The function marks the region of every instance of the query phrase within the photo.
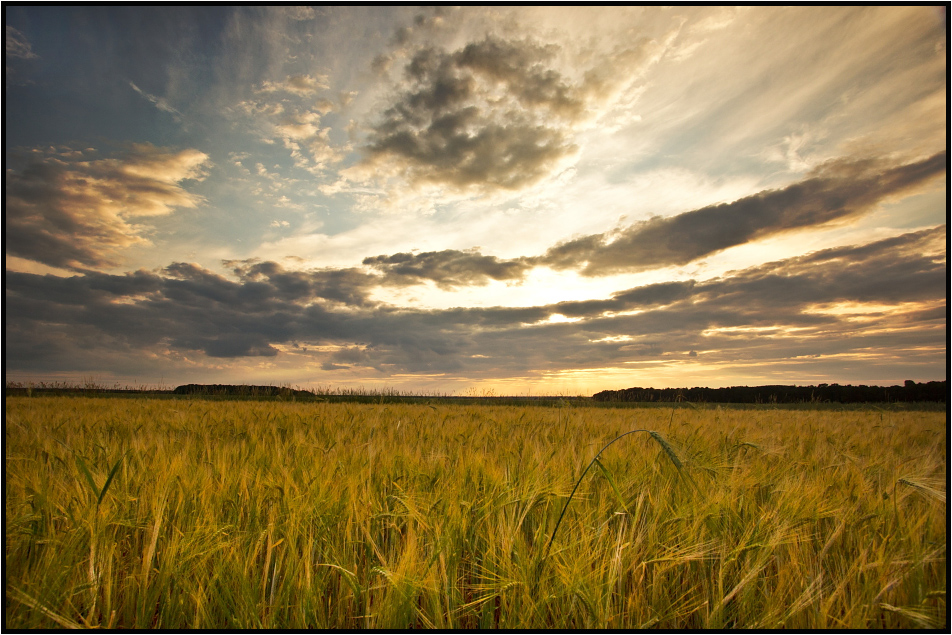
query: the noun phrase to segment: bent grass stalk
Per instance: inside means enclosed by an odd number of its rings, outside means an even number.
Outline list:
[[[537,575],[534,583],[537,587],[539,577],[549,554],[553,542],[570,503],[586,474],[592,466],[598,463],[603,471],[607,472],[598,460],[600,455],[609,447],[626,436],[641,432],[646,432],[657,441],[677,469],[680,475],[682,472],[683,464],[670,444],[656,431],[645,429],[635,429],[620,435],[601,448],[582,473],[577,481],[564,506],[540,561]],[[618,489],[610,478],[610,483],[618,494]]]

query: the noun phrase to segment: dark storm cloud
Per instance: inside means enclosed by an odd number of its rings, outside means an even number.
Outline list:
[[[444,250],[437,252],[409,253],[399,253],[365,258],[361,263],[385,274],[382,283],[398,286],[416,284],[426,280],[433,280],[440,288],[449,290],[459,286],[487,284],[490,279],[500,281],[521,280],[531,265],[523,259],[509,260],[501,260],[493,256],[487,256],[475,251]]]
[[[270,262],[235,262],[236,281],[194,265],[176,263],[159,272],[141,271],[120,276],[94,273],[66,278],[7,271],[5,298],[8,369],[77,369],[112,355],[147,360],[200,351],[210,358],[282,357],[281,346],[332,346],[329,352],[309,353],[327,369],[370,368],[384,374],[399,372],[459,372],[492,376],[540,371],[589,368],[658,359],[778,360],[808,355],[881,351],[885,354],[924,355],[945,345],[946,227],[942,226],[866,244],[829,249],[732,273],[717,279],[656,284],[618,292],[608,299],[530,307],[421,310],[369,303],[353,270],[292,272]],[[849,302],[887,305],[882,309],[865,310],[864,321],[855,321],[835,308]],[[554,314],[580,319],[574,323],[547,321]]]
[[[715,252],[781,232],[818,225],[859,215],[886,198],[903,193],[945,172],[946,156],[944,152],[921,161],[899,166],[889,166],[870,160],[835,162],[822,166],[804,180],[782,189],[765,191],[730,203],[710,206],[671,217],[650,219],[620,230],[578,238],[551,248],[535,262],[559,269],[577,269],[584,275],[593,276],[673,265],[682,265]]]
[[[549,65],[558,48],[526,40],[503,40],[490,37],[452,52],[427,47],[416,52],[405,66],[406,89],[373,128],[366,147],[368,165],[386,164],[402,172],[411,182],[444,184],[459,188],[478,187],[515,189],[537,181],[560,159],[576,150],[569,137],[569,125],[584,112],[583,94]],[[389,64],[389,58],[381,57],[373,65],[379,73]]]
[[[77,151],[66,148],[53,148],[21,172],[10,170],[6,171],[5,206],[5,253],[56,267],[75,268],[110,266],[119,263],[121,250],[145,242],[134,222],[134,218],[169,214],[176,207],[195,207],[202,200],[181,188],[180,181],[204,177],[202,169],[208,157],[197,150],[171,151],[149,145],[137,145],[122,158],[90,158],[90,150]]]

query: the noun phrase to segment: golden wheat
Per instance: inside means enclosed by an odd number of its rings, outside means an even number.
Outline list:
[[[477,405],[404,405],[36,397],[5,399],[6,627],[19,629],[80,628],[569,628],[946,628],[946,433],[944,413],[816,410],[648,409],[555,408]],[[604,447],[634,428],[653,432]]]

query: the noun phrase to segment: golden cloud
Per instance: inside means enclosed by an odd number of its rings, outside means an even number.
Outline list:
[[[209,157],[198,150],[188,149],[177,152],[144,144],[134,146],[129,154],[121,158],[85,159],[89,151],[60,153],[44,157],[21,172],[8,171],[6,177],[6,254],[56,267],[75,268],[117,265],[120,250],[147,242],[129,219],[170,214],[177,208],[195,208],[203,199],[181,187],[182,180],[202,180]]]

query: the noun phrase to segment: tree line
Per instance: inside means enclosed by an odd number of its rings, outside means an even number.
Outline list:
[[[604,390],[593,395],[593,400],[608,402],[678,402],[683,401],[703,403],[798,403],[821,402],[854,403],[931,402],[949,402],[948,381],[932,381],[921,384],[907,379],[903,385],[883,386],[821,384],[814,386],[767,385],[763,386],[736,386],[721,388],[696,387],[692,388],[665,388],[661,389],[635,387],[619,390]]]
[[[176,387],[172,392],[179,395],[230,396],[263,397],[269,396],[282,397],[300,397],[305,398],[315,396],[312,392],[283,386],[263,385],[237,385],[215,384],[188,384]]]

